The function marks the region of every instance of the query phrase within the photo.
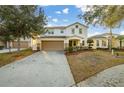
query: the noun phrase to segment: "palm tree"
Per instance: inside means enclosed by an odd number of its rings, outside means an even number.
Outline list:
[[[110,32],[109,41],[109,50],[113,49],[112,48],[112,29],[120,26],[121,23],[124,18],[124,6],[109,5],[103,6],[97,6],[95,5],[91,7],[91,10],[86,12],[82,15],[82,14],[78,16],[82,19],[83,18],[87,24],[94,24],[94,25],[98,24],[106,27],[109,28],[109,34]]]

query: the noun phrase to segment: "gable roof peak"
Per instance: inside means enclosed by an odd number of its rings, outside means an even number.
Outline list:
[[[54,29],[55,28],[62,29],[66,28],[75,24],[79,24],[87,28],[89,27],[85,25],[80,23],[81,22],[75,22],[71,24],[66,26],[46,26],[46,28]]]
[[[87,28],[89,27],[79,22],[75,22],[71,24],[67,26],[67,27],[71,26],[75,24],[79,24]]]

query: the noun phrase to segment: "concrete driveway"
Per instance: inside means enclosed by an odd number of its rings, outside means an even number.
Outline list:
[[[51,87],[55,86],[57,87],[72,86],[74,84],[74,80],[71,73],[66,57],[63,52],[47,52],[41,51],[43,52],[38,52],[30,56],[23,59],[7,65],[0,68],[0,85],[1,87],[5,86],[5,87],[9,86],[16,87],[26,87],[24,86],[31,87]]]

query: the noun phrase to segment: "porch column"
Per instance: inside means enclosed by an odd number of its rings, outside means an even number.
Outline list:
[[[84,46],[88,46],[87,42],[87,38],[85,39],[84,40]]]
[[[9,42],[7,40],[7,48],[9,48]]]
[[[37,46],[38,50],[41,50],[41,43],[40,36],[38,36],[37,39]]]
[[[80,45],[78,46],[82,46],[83,39],[80,39]]]
[[[122,40],[122,48],[124,48],[124,40]]]
[[[37,50],[37,39],[32,39],[32,50]]]

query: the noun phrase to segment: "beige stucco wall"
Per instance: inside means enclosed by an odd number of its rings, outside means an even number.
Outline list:
[[[115,48],[119,48],[120,46],[120,41],[118,39],[114,39],[113,37],[112,43],[112,47]]]
[[[108,39],[106,38],[95,38],[91,39],[94,41],[92,48],[94,49],[99,48],[108,48]],[[112,47],[115,48],[119,48],[120,44],[119,40],[118,39],[114,39],[113,37],[112,42]],[[106,41],[106,46],[102,46],[102,40]],[[97,40],[99,40],[99,46],[100,47],[96,46],[97,44]]]
[[[33,39],[32,37],[31,42],[31,46],[33,50],[37,50],[37,44],[40,43],[40,46],[42,45],[42,41],[64,41],[64,48],[68,47],[69,45],[69,40],[78,40],[77,43],[77,44],[79,47],[83,40],[86,42],[85,39],[83,39],[79,37],[69,37],[67,38],[37,38]],[[42,49],[42,48],[41,46],[40,49],[41,51]],[[86,43],[85,46],[87,45]]]
[[[92,39],[94,43],[93,44],[92,48],[94,49],[99,48],[108,48],[108,40],[105,38],[94,38]],[[106,43],[106,46],[102,46],[102,41],[103,39]],[[97,46],[97,40],[99,40],[99,46]]]
[[[32,50],[37,50],[37,44],[38,42],[36,38],[32,38],[31,40],[31,44]]]
[[[124,49],[124,40],[122,40],[122,46]]]

